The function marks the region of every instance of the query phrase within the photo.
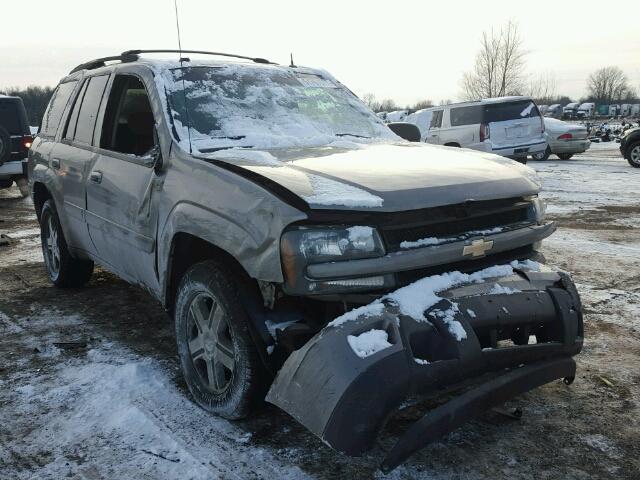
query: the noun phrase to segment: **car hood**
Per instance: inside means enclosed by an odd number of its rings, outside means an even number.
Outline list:
[[[313,209],[398,211],[432,207],[472,201],[517,197],[539,193],[540,183],[533,169],[503,157],[471,150],[407,142],[388,144],[358,144],[350,142],[336,142],[324,147],[300,148],[270,150],[230,149],[200,156],[208,160],[233,166],[235,171],[255,179],[266,178],[269,184],[275,183],[301,198]]]

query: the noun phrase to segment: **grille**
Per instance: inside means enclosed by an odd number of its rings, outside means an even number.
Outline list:
[[[504,201],[474,202],[430,209],[423,212],[422,218],[410,223],[381,225],[381,232],[388,251],[398,251],[402,242],[407,241],[412,242],[420,239],[433,237],[442,238],[453,237],[474,231],[488,230],[498,227],[505,229],[533,222],[530,202],[518,200]]]
[[[471,259],[453,263],[425,268],[395,273],[397,287],[405,286],[418,280],[425,277],[453,271],[459,271],[463,273],[469,273],[496,265],[507,264],[515,260],[520,260],[531,259],[535,261],[543,261],[539,253],[533,250],[532,246],[529,245],[508,251],[486,256],[479,259]]]

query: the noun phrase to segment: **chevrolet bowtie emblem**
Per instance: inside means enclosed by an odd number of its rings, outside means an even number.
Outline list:
[[[483,239],[475,240],[469,245],[464,246],[463,251],[463,256],[470,255],[473,257],[477,257],[485,255],[487,251],[492,250],[494,241],[486,241]]]

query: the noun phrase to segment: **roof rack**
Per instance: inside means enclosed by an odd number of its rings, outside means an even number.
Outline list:
[[[211,55],[235,58],[253,61],[254,63],[269,64],[276,64],[266,59],[258,57],[251,57],[227,53],[192,50],[159,49],[139,50],[130,50],[123,52],[119,55],[99,58],[76,66],[70,73],[71,74],[85,69],[88,70],[99,68],[105,66],[107,62],[116,61],[123,63],[127,63],[137,61],[142,53],[161,53],[196,54]],[[182,58],[180,60],[186,60]]]

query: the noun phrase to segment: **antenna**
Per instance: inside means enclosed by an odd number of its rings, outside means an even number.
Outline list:
[[[184,77],[184,70],[182,73],[182,81],[184,102],[184,106],[187,123],[187,130],[189,142],[189,153],[193,153],[192,149],[191,134],[190,119],[186,94],[185,82]],[[177,0],[174,0],[174,5],[176,21],[177,34],[179,50],[179,59],[182,69],[184,59],[182,55],[182,51],[180,30],[178,8],[177,4]]]
[[[176,21],[177,36],[180,55],[180,56],[182,62],[182,54],[181,37],[180,33],[179,16],[178,11],[177,0],[174,0],[174,5]]]
[[[290,67],[295,68],[296,68],[296,65],[294,64],[293,55],[294,54],[290,53]]]

